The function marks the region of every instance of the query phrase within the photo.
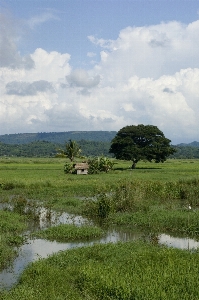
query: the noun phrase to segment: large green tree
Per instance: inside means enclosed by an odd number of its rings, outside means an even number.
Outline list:
[[[171,141],[164,136],[163,132],[159,130],[157,126],[149,125],[144,125],[140,124],[136,126],[134,125],[124,127],[120,129],[113,140],[112,139],[111,146],[109,152],[114,154],[117,159],[129,160],[133,161],[132,168],[135,168],[138,161],[143,160],[159,162],[164,162],[169,155],[173,154],[176,150],[169,145]]]
[[[65,157],[69,158],[71,162],[73,162],[75,158],[75,157],[79,157],[81,153],[81,151],[80,146],[76,143],[78,142],[70,140],[68,141],[70,142],[66,143],[65,148],[66,148],[65,150],[59,149],[57,155],[59,157]]]

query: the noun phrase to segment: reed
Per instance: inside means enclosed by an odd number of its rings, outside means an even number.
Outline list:
[[[136,180],[132,181],[127,180],[119,182],[116,188],[109,191],[108,193],[102,192],[98,194],[96,198],[88,200],[85,206],[84,213],[88,216],[100,219],[104,219],[106,223],[131,226],[158,232],[177,233],[199,238],[199,210],[197,209],[199,204],[199,184],[197,180],[194,179],[191,181],[166,182],[152,181],[145,182]],[[189,208],[191,205],[191,211]]]

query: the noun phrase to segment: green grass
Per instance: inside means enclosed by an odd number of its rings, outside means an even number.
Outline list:
[[[12,259],[13,260],[17,253],[15,247],[19,246],[23,243],[24,239],[19,235],[26,229],[25,218],[16,213],[5,211],[0,210],[0,270],[1,270],[11,263]]]
[[[71,212],[78,213],[82,211],[81,202],[75,205],[64,205],[65,199],[79,197],[89,197],[95,195],[100,191],[109,191],[116,188],[120,180],[149,182],[148,181],[174,182],[178,180],[186,180],[193,177],[198,178],[199,160],[169,160],[164,163],[157,164],[151,163],[139,162],[137,169],[133,170],[129,169],[131,162],[125,161],[115,161],[114,170],[109,172],[108,174],[104,173],[93,175],[78,176],[73,174],[64,174],[64,167],[65,159],[51,158],[34,159],[22,158],[0,158],[0,198],[1,200],[12,195],[22,195],[30,199],[42,201],[50,205],[57,210],[64,210],[68,207]]]
[[[105,224],[125,225],[129,226],[158,233],[166,232],[169,233],[178,233],[185,236],[193,237],[199,240],[199,180],[195,178],[191,180],[183,180],[177,182],[143,181],[137,180],[133,181],[125,180],[118,183],[117,187],[108,193],[102,192],[94,199],[87,200],[84,210],[84,214],[87,216],[94,217],[100,220],[104,220]],[[190,203],[192,210],[188,209]]]
[[[64,198],[66,197],[61,197],[60,196],[59,201],[55,201],[57,200],[55,199],[51,201],[51,206],[52,206],[54,210],[65,211],[67,208],[67,212],[73,214],[81,214],[82,212],[83,204],[81,200],[74,197],[70,197]]]
[[[78,214],[84,214],[90,217],[95,217],[106,218],[106,222],[118,224],[130,224],[142,227],[146,223],[147,228],[152,228],[158,226],[162,230],[169,228],[162,220],[173,220],[171,224],[177,230],[174,214],[180,214],[179,220],[183,220],[183,224],[187,224],[187,213],[185,211],[190,203],[194,210],[199,207],[199,178],[198,174],[199,164],[199,160],[168,160],[164,163],[159,164],[142,162],[138,163],[138,168],[134,170],[129,169],[131,163],[124,161],[115,161],[114,170],[108,173],[104,173],[93,175],[78,176],[73,174],[64,174],[63,166],[66,160],[54,158],[30,159],[11,158],[9,159],[0,159],[0,168],[1,172],[0,183],[0,197],[2,201],[10,196],[16,195],[42,203],[52,209]],[[189,234],[197,236],[198,228],[196,222],[197,213],[189,215],[189,225],[187,230],[182,229],[185,234]],[[97,201],[81,200],[85,197],[91,197],[100,194]],[[141,220],[146,219],[146,222],[137,222],[133,221],[136,217]],[[151,221],[149,227],[147,221],[153,219],[154,227]],[[179,233],[181,229],[181,222],[179,222]],[[164,214],[162,218],[158,217]]]
[[[72,224],[62,224],[55,227],[52,227],[45,230],[43,230],[34,234],[35,237],[46,239],[53,241],[55,240],[59,242],[84,241],[90,239],[101,237],[102,237],[104,233],[103,230],[97,227],[87,226],[76,226]]]
[[[105,300],[116,299],[128,300],[132,299],[141,300],[157,300],[155,299],[174,300],[178,299],[185,300],[199,299],[199,291],[198,287],[199,273],[199,267],[198,263],[199,255],[198,251],[191,252],[154,245],[137,241],[138,242],[120,243],[116,244],[98,245],[66,251],[35,263],[29,266],[23,274],[18,285],[12,291],[8,292],[2,293],[2,299],[6,300],[15,299],[35,299],[50,300],[65,299],[76,300],[80,299]]]
[[[161,164],[139,162],[135,170],[130,169],[131,162],[117,161],[112,172],[93,175],[78,176],[71,174],[64,174],[64,167],[65,159],[39,159],[1,158],[0,163],[0,196],[1,202],[9,201],[15,203],[16,209],[22,213],[27,199],[31,199],[35,205],[44,205],[56,210],[69,212],[95,218],[97,223],[109,226],[114,225],[127,226],[133,229],[137,228],[155,234],[164,232],[199,238],[199,178],[198,174],[199,166],[199,160],[168,160]],[[197,283],[199,271],[198,263],[199,253],[166,248],[139,242],[110,245],[96,245],[92,247],[73,250],[54,255],[46,260],[41,260],[31,265],[24,273],[18,285],[12,291],[0,293],[0,299],[91,299],[195,299],[199,299]],[[24,217],[14,212],[1,212],[1,242],[0,251],[1,267],[15,256],[13,245],[21,245],[20,234],[24,229]],[[90,235],[103,234],[100,229],[83,228],[79,233],[80,228],[61,225],[36,234],[49,239],[63,241],[84,239],[86,234]],[[187,210],[190,203],[193,210]]]
[[[8,194],[10,189],[10,194],[14,189],[15,194],[21,192],[28,197],[36,198],[38,194],[39,199],[53,199],[57,197],[62,197],[66,195],[71,197],[76,196],[90,196],[94,194],[97,189],[101,188],[106,189],[117,186],[118,180],[139,180],[146,181],[150,180],[154,181],[159,180],[163,182],[168,181],[173,181],[186,179],[194,177],[198,177],[199,160],[169,160],[164,163],[154,164],[156,163],[146,163],[142,162],[138,163],[137,169],[133,170],[129,169],[131,162],[117,161],[114,166],[114,170],[109,172],[108,174],[104,173],[100,174],[83,176],[79,176],[71,174],[64,174],[64,167],[65,159],[27,159],[14,159],[0,159],[0,169],[1,173],[0,178],[0,182],[3,194]]]
[[[151,210],[146,213],[140,211],[133,213],[122,213],[114,214],[110,219],[114,224],[121,225],[127,225],[133,228],[138,228],[150,232],[158,234],[163,232],[172,235],[178,235],[187,237],[188,236],[199,240],[199,211],[195,212],[175,210],[171,211],[157,209],[155,210]]]

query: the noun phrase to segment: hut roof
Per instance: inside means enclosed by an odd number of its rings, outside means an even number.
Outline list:
[[[75,165],[75,169],[78,170],[88,169],[89,167],[88,163],[76,163]]]

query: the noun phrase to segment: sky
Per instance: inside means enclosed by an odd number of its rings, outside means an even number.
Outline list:
[[[185,142],[199,141],[199,0],[0,0],[0,135],[18,133],[79,131],[117,131],[126,125],[136,125],[140,124],[157,126],[173,144]]]

